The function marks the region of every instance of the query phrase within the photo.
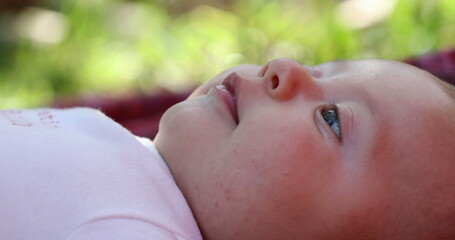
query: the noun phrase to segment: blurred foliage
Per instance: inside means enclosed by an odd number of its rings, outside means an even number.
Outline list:
[[[151,93],[157,88],[166,88],[178,91],[201,83],[226,68],[243,63],[263,63],[276,57],[289,57],[306,64],[315,64],[341,58],[348,59],[371,58],[401,59],[430,51],[455,46],[455,0],[397,0],[391,12],[381,19],[366,26],[357,27],[344,20],[339,8],[346,1],[324,0],[239,0],[223,1],[145,0],[139,1],[105,0],[42,0],[39,4],[14,12],[0,11],[0,108],[32,107],[50,104],[56,97],[87,94],[115,96],[129,92],[140,92]],[[348,15],[357,13],[355,8]]]

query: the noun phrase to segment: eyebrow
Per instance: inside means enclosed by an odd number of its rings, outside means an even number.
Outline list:
[[[375,116],[378,111],[379,106],[380,102],[378,102],[374,101],[374,98],[371,92],[367,91],[361,91],[361,93],[359,94],[363,95],[362,101],[367,107],[368,112],[373,116]]]
[[[410,64],[405,64],[411,67],[419,70],[423,72],[423,73],[428,76],[425,79],[433,83],[436,83],[447,96],[451,98],[455,101],[455,85],[453,85],[450,83],[434,74],[430,71],[426,69],[420,68],[414,65]]]
[[[362,84],[358,84],[358,82],[353,83],[349,84],[349,87],[352,91],[351,95],[357,95],[352,99],[366,106],[369,111],[371,115],[375,115],[378,111],[377,110],[379,107],[380,102],[378,102],[374,101],[373,92],[366,89],[362,87]],[[360,81],[364,81],[366,80],[362,80]]]
[[[430,79],[437,83],[437,84],[445,94],[449,97],[455,102],[455,85],[453,85],[435,76],[430,73],[431,74]]]
[[[340,131],[349,131],[350,138],[356,138],[360,137],[362,139],[355,139],[354,141],[362,144],[357,146],[355,149],[362,148],[366,145],[371,146],[376,146],[375,142],[377,141],[377,134],[380,128],[376,121],[378,114],[380,106],[380,101],[374,101],[373,92],[367,90],[356,84],[352,86],[354,91],[352,92],[358,95],[351,100],[346,101],[347,105],[350,106],[350,109],[352,116],[350,129],[343,129]],[[368,128],[373,127],[373,130]]]

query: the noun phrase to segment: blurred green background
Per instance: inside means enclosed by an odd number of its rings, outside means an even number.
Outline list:
[[[62,97],[95,95],[113,97],[139,93],[152,94],[159,89],[178,91],[191,88],[210,78],[223,69],[242,63],[263,63],[276,57],[288,57],[306,64],[315,64],[336,59],[382,58],[401,59],[455,46],[455,0],[299,0],[146,0],[139,1],[111,0],[1,0],[0,7],[0,108],[12,108],[45,106]]]

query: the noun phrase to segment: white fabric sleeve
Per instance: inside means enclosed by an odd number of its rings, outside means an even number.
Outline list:
[[[118,240],[133,240],[137,239],[144,240],[187,240],[178,236],[164,228],[139,219],[129,218],[110,218],[93,221],[83,224],[70,235],[66,240],[97,240],[101,239]]]

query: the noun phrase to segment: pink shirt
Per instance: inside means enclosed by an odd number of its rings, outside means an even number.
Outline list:
[[[83,108],[65,110],[46,109],[28,110],[0,110],[0,239],[18,240],[33,239],[59,240],[64,239],[78,240],[99,239],[202,239],[192,214],[181,192],[177,187],[165,163],[149,141],[149,148],[145,147],[137,138],[113,121],[96,110]]]

